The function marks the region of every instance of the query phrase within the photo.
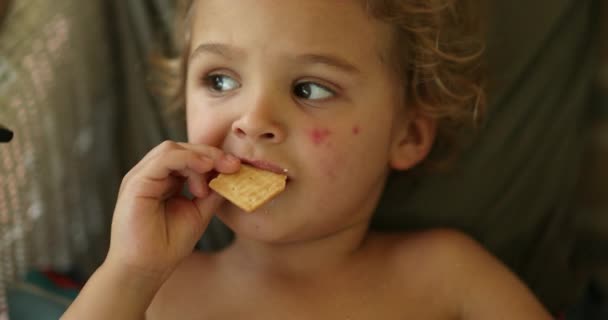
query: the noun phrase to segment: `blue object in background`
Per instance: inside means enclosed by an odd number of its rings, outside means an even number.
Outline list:
[[[53,279],[42,272],[36,271],[32,271],[27,274],[24,281],[9,285],[7,292],[7,297],[10,320],[36,320],[59,319],[73,300],[77,295],[80,290],[77,289],[59,285],[53,281]]]

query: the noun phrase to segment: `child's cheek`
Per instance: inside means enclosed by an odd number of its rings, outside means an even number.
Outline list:
[[[326,147],[330,145],[330,141],[332,132],[329,128],[315,128],[310,131],[308,135],[310,140],[313,145],[317,147],[321,147],[325,146]]]
[[[196,144],[202,144],[219,147],[222,142],[225,138],[225,134],[230,128],[230,122],[224,120],[220,117],[206,116],[202,115],[195,117],[190,117],[188,120],[188,142]],[[209,119],[216,119],[216,121],[212,121]]]
[[[360,125],[355,125],[349,130],[322,127],[309,130],[307,134],[311,149],[315,156],[313,158],[316,162],[323,175],[329,179],[334,180],[345,170],[349,169],[348,163],[352,156],[351,147],[355,144],[355,140],[361,131]]]
[[[334,180],[336,175],[335,169],[336,164],[340,161],[335,148],[335,129],[324,127],[316,127],[307,131],[306,136],[307,136],[309,148],[308,149],[312,153],[311,160],[316,163],[315,167],[323,177]]]

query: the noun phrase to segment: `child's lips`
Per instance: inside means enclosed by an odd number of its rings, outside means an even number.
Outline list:
[[[281,167],[281,166],[271,162],[260,160],[255,160],[238,157],[242,164],[246,164],[262,170],[264,170],[283,175],[287,176],[286,182],[289,182],[293,179],[288,169]],[[213,170],[207,174],[207,184],[212,180],[219,175],[219,171]]]
[[[290,177],[291,178],[289,174],[288,169],[281,167],[281,166],[274,163],[262,160],[247,159],[241,158],[241,162],[248,165],[252,166],[256,168],[268,171],[287,176],[289,181]]]

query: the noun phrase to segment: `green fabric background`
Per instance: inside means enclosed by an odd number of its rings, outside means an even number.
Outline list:
[[[585,120],[590,106],[589,99],[598,62],[596,48],[598,1],[562,0],[536,1],[513,0],[507,1],[491,1],[488,40],[488,57],[490,84],[490,100],[488,120],[471,147],[465,153],[452,172],[416,181],[403,175],[395,174],[389,183],[373,224],[382,229],[404,229],[443,226],[457,227],[471,234],[518,273],[552,310],[560,309],[578,294],[586,275],[572,259],[578,236],[578,221],[583,213],[574,201],[584,137]]]
[[[16,225],[25,226],[19,242],[0,242],[5,278],[24,273],[27,267],[45,265],[64,267],[71,265],[86,270],[103,258],[109,221],[120,177],[152,147],[164,139],[185,140],[183,123],[165,117],[158,102],[146,91],[145,57],[151,52],[154,38],[172,25],[170,0],[52,1],[33,0],[29,2],[17,1],[19,10],[10,12],[0,32],[0,121],[15,131],[15,140],[8,145],[0,145],[0,236],[4,237]],[[579,232],[579,221],[594,221],[574,200],[593,78],[598,67],[596,49],[598,0],[490,0],[489,5],[488,61],[491,76],[490,105],[487,122],[451,172],[417,180],[398,174],[392,176],[373,223],[375,229],[404,230],[441,226],[455,227],[470,233],[521,276],[551,310],[560,310],[575,299],[590,275],[581,266],[596,266],[607,257],[594,256],[595,261],[577,251],[581,238],[600,247],[607,244]],[[213,250],[229,240],[228,231],[216,223],[201,241],[200,248]],[[49,27],[61,28],[61,22],[70,26],[64,42],[48,42],[62,35]]]

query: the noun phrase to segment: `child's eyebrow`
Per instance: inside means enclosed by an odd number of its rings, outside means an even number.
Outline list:
[[[347,73],[360,73],[360,71],[355,65],[340,57],[332,54],[324,54],[308,53],[306,54],[295,55],[294,61],[307,64],[323,64],[338,69]],[[231,45],[222,43],[211,42],[209,43],[203,43],[197,46],[195,50],[193,50],[189,57],[189,61],[192,61],[203,54],[209,54],[218,55],[226,58],[232,60],[246,55],[245,50]]]
[[[208,53],[222,56],[229,59],[233,59],[239,56],[245,55],[244,50],[238,48],[231,45],[219,43],[203,43],[199,45],[193,50],[189,57],[190,62],[191,61],[199,56],[204,53]]]
[[[330,54],[304,54],[296,56],[296,60],[300,62],[311,64],[322,64],[338,69],[348,73],[360,73],[360,71],[355,65],[340,57]]]

